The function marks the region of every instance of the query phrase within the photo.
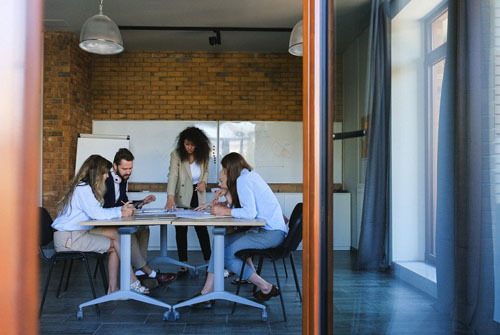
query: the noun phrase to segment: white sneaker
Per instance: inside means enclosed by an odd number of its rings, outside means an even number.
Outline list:
[[[229,277],[229,273],[225,268],[224,270],[224,278],[228,278]]]

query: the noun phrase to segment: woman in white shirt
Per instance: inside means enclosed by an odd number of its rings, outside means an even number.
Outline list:
[[[234,152],[225,156],[221,162],[224,172],[227,176],[227,190],[232,200],[232,208],[222,205],[215,204],[211,209],[211,213],[215,215],[230,215],[237,218],[259,218],[265,220],[265,226],[241,232],[236,232],[226,235],[224,252],[225,266],[238,275],[241,270],[242,260],[235,256],[236,251],[250,248],[261,249],[276,247],[282,243],[288,232],[279,203],[270,188],[260,175],[255,172],[240,154]],[[249,262],[249,266],[245,267],[242,279],[247,280],[257,286],[260,290],[253,295],[261,301],[266,301],[275,296],[279,295],[279,289],[266,281],[256,273],[253,263]],[[213,291],[214,281],[213,270],[213,258],[211,258],[208,269],[207,279],[200,294],[205,294]]]
[[[120,246],[120,241],[117,228],[105,227],[81,226],[77,223],[93,219],[107,219],[131,216],[136,211],[130,202],[121,207],[109,208],[103,208],[104,196],[106,189],[105,182],[112,164],[100,155],[91,155],[83,164],[76,175],[71,181],[69,189],[58,204],[59,214],[51,226],[55,229],[54,236],[54,246],[57,251],[81,251],[88,252],[109,253],[108,266],[109,284],[108,293],[118,290],[118,281]],[[148,289],[144,288],[131,270],[131,289],[141,293],[149,293]]]
[[[206,189],[208,178],[208,166],[211,147],[209,139],[203,131],[196,127],[188,127],[181,132],[177,138],[177,147],[171,154],[170,166],[168,175],[167,198],[165,209],[170,210],[177,208],[175,207],[195,208],[206,202]],[[187,226],[175,226],[178,257],[179,261],[186,263],[188,259],[187,250]],[[208,231],[206,226],[195,226],[195,228],[205,261],[209,261],[211,254],[210,241]],[[188,269],[183,266],[178,273],[179,276],[187,273]]]

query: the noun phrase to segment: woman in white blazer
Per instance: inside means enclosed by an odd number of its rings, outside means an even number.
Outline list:
[[[170,167],[169,167],[167,191],[167,202],[164,208],[168,210],[178,207],[191,208],[195,208],[206,202],[206,189],[208,178],[208,167],[210,152],[210,141],[204,132],[196,127],[188,127],[181,132],[177,138],[177,147],[171,154]],[[175,226],[176,232],[176,238],[179,261],[186,263],[188,259],[187,252],[187,226]],[[209,262],[211,254],[211,249],[208,231],[206,226],[196,226],[195,228],[205,261]],[[183,266],[179,271],[179,275],[187,273],[188,269]]]

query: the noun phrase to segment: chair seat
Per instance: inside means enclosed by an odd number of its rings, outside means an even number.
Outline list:
[[[289,253],[290,252],[286,249],[280,246],[274,248],[260,249],[244,249],[239,251],[235,253],[235,256],[243,260],[249,257],[254,256],[263,256],[274,259],[279,259],[283,258],[288,257]]]
[[[70,259],[74,259],[79,257],[79,256],[83,258],[83,256],[94,258],[98,258],[105,257],[106,254],[99,253],[95,252],[91,252],[73,251],[63,251],[61,252],[56,252],[53,257],[54,257],[59,260]]]

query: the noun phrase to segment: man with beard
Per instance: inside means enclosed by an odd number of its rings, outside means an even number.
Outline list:
[[[127,148],[121,148],[115,155],[112,168],[106,181],[106,192],[104,196],[104,208],[118,207],[128,202],[128,197],[126,193],[128,179],[129,179],[132,172],[134,156]],[[159,284],[168,284],[176,279],[176,274],[172,273],[162,273],[158,270],[154,270],[146,263],[150,231],[149,228],[144,228],[131,235],[131,260],[133,268],[136,270],[136,275],[143,285],[150,289],[154,288]],[[155,195],[148,195],[137,207],[139,208],[156,200]]]

